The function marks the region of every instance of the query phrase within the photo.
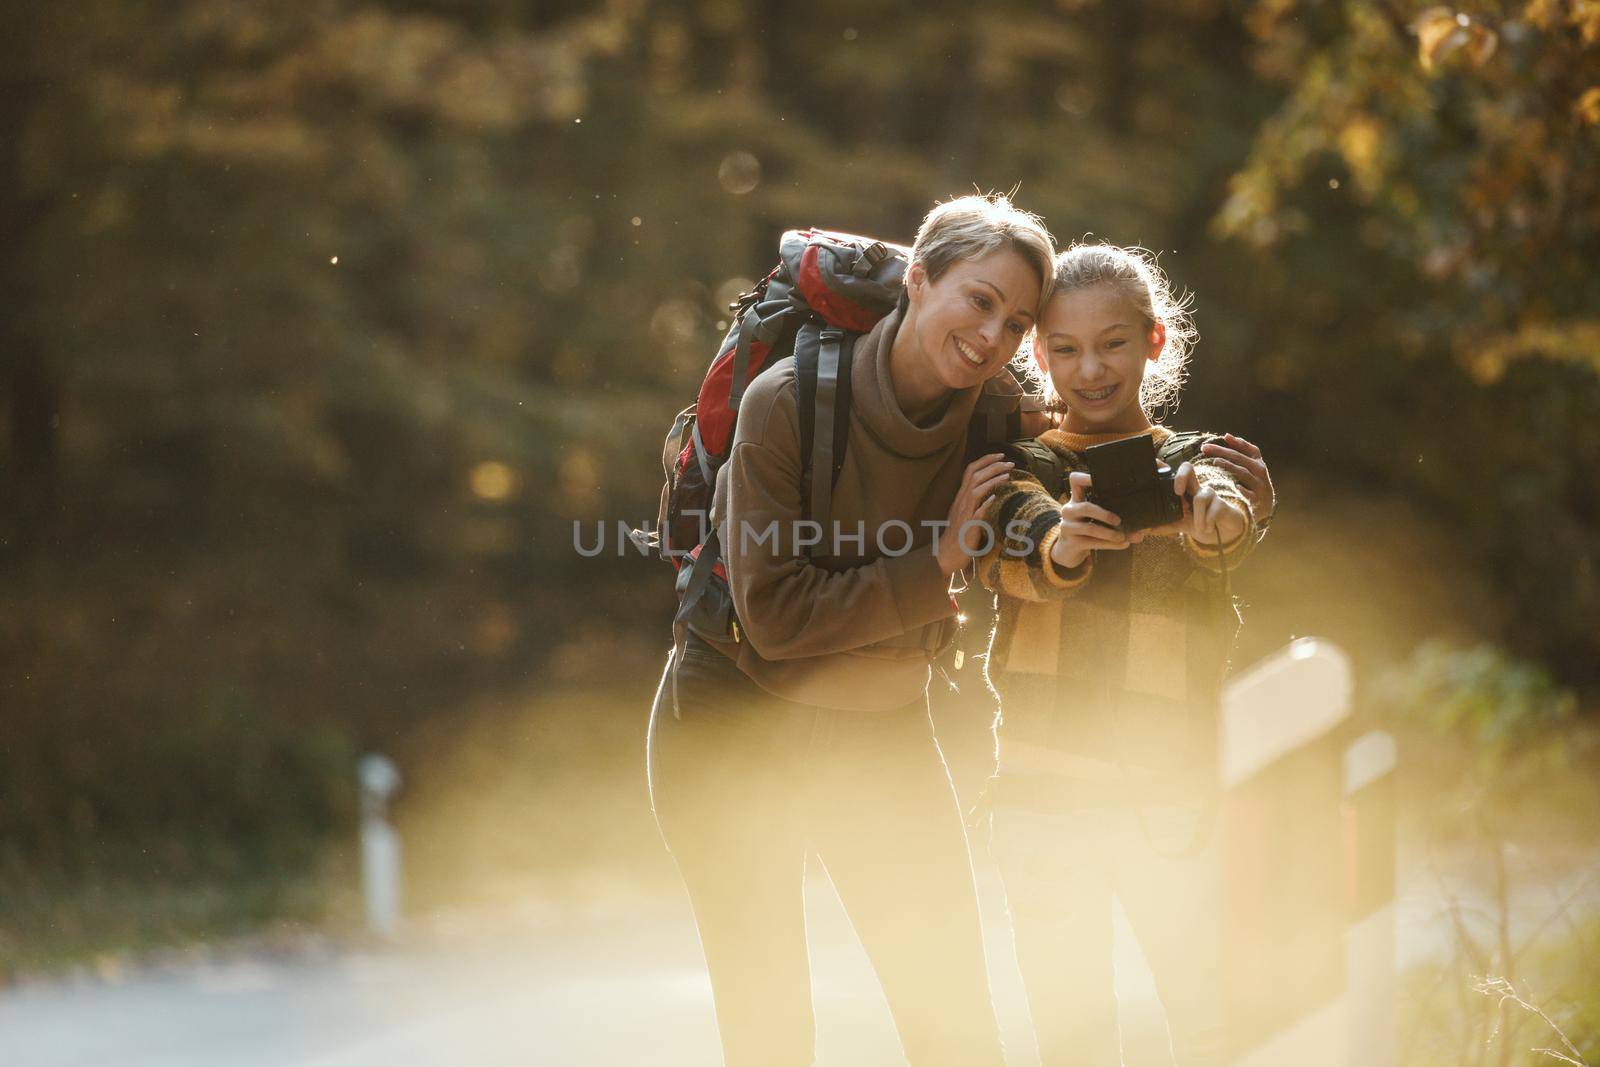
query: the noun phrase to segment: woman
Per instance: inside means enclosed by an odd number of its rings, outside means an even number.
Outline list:
[[[926,690],[935,633],[955,616],[950,579],[983,544],[935,534],[934,522],[955,531],[978,514],[1011,467],[990,455],[963,469],[968,423],[984,380],[1003,371],[1032,325],[1052,275],[1053,242],[1039,221],[1000,197],[967,196],[938,206],[924,220],[913,247],[901,307],[860,338],[853,352],[848,448],[833,494],[835,549],[817,563],[796,540],[795,523],[803,517],[797,391],[791,360],[760,374],[744,396],[731,456],[720,473],[714,510],[743,639],[712,643],[691,634],[677,666],[678,716],[664,682],[653,708],[649,741],[652,802],[691,897],[712,981],[726,1064],[730,1067],[809,1065],[815,1044],[801,886],[808,851],[824,864],[880,979],[910,1063],[1000,1067],[1004,1060],[988,987],[970,857],[954,793],[928,714]],[[776,524],[776,543],[756,539]]]

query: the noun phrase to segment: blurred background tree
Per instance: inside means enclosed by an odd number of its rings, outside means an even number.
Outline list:
[[[1600,7],[1541,0],[1426,7],[1378,1],[1339,4],[1262,2],[1247,15],[1258,75],[1285,87],[1286,99],[1260,130],[1213,223],[1214,233],[1244,241],[1279,269],[1274,301],[1283,313],[1253,317],[1275,331],[1262,371],[1269,387],[1290,394],[1313,439],[1336,441],[1348,471],[1413,494],[1453,527],[1503,594],[1495,634],[1521,653],[1548,661],[1564,679],[1592,688],[1600,681],[1600,482],[1592,473],[1600,462],[1600,276],[1586,267],[1600,250]],[[1320,297],[1296,301],[1280,298],[1310,283]]]
[[[1408,497],[1492,588],[1491,609],[1470,624],[1592,695],[1600,680],[1597,586],[1600,336],[1593,262],[1600,219],[1595,6],[1541,1],[1438,8],[1409,3],[1186,0],[813,5],[803,20],[748,0],[233,2],[99,0],[0,13],[0,266],[7,290],[0,413],[0,898],[49,908],[61,884],[118,871],[167,879],[303,870],[350,817],[350,759],[361,748],[424,753],[474,709],[536,689],[626,681],[642,702],[671,607],[662,565],[628,554],[581,560],[572,549],[572,524],[653,516],[660,432],[700,379],[732,296],[771,265],[782,229],[810,223],[906,240],[935,199],[976,188],[1012,189],[1066,241],[1087,234],[1164,251],[1163,266],[1199,296],[1200,361],[1178,423],[1243,430],[1265,446],[1295,510],[1337,490]],[[615,737],[641,735],[641,706],[615,709]]]

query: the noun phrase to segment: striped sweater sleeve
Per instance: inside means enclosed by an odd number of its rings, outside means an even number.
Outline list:
[[[1033,474],[1019,468],[994,492],[994,499],[982,517],[993,533],[989,550],[976,561],[979,579],[985,587],[999,594],[1029,601],[1048,601],[1070,594],[1086,582],[1092,570],[1092,556],[1076,568],[1064,569],[1050,559],[1050,552],[1060,533],[1060,506]]]
[[[1221,546],[1202,543],[1186,536],[1181,539],[1188,553],[1198,566],[1213,573],[1219,573],[1224,565],[1230,571],[1246,558],[1260,538],[1261,531],[1257,528],[1249,502],[1240,490],[1231,474],[1210,459],[1201,459],[1193,463],[1195,472],[1201,486],[1209,488],[1244,514],[1246,521],[1245,530],[1239,537]]]

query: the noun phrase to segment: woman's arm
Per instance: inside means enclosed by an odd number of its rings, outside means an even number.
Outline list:
[[[957,609],[949,593],[950,574],[967,558],[964,554],[948,569],[932,549],[930,531],[916,530],[912,546],[904,554],[884,556],[865,564],[834,572],[814,564],[801,540],[811,535],[802,526],[798,424],[791,408],[776,405],[755,423],[751,436],[737,440],[721,477],[727,478],[718,526],[735,609],[747,637],[763,659],[781,660],[833,654],[892,639],[954,615]],[[996,479],[977,479],[971,467],[949,518],[973,514],[972,495],[981,502]],[[839,529],[851,545],[873,545],[880,531]],[[904,532],[896,527],[884,536],[897,549]],[[949,555],[950,531],[941,540],[941,556]]]
[[[1259,448],[1247,439],[1226,433],[1221,442],[1209,441],[1202,446],[1202,455],[1231,476],[1239,491],[1249,503],[1258,531],[1264,531],[1275,513],[1277,502],[1270,472]]]

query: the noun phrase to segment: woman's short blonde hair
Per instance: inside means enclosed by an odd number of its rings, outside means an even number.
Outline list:
[[[1049,298],[1054,279],[1054,240],[1039,217],[1016,207],[1001,193],[965,195],[936,205],[923,219],[913,245],[910,262],[922,265],[930,281],[937,281],[956,261],[978,259],[1004,247],[1018,254],[1035,270],[1041,281],[1041,303]]]

